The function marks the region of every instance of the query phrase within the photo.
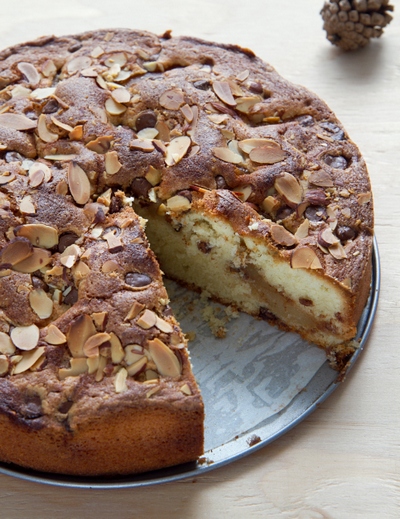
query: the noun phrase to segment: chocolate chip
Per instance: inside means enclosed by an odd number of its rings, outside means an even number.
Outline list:
[[[37,289],[41,289],[47,292],[48,292],[49,288],[48,286],[43,280],[36,276],[32,276],[31,279],[32,286]]]
[[[148,110],[141,112],[137,117],[135,123],[135,127],[137,131],[139,131],[146,128],[154,128],[157,122],[157,116],[154,111],[149,110]]]
[[[186,198],[191,202],[192,202],[192,192],[188,190],[184,190],[177,192],[177,196],[178,195],[182,196]]]
[[[63,414],[69,413],[68,412],[72,406],[73,405],[73,401],[70,401],[68,400],[64,402],[58,407],[58,411]]]
[[[33,419],[37,418],[43,414],[42,408],[42,404],[41,399],[39,395],[35,393],[36,394],[25,394],[24,399],[24,408],[21,409],[21,413],[25,418],[29,419]]]
[[[82,43],[80,42],[75,42],[75,43],[71,45],[68,49],[68,51],[72,53],[77,51],[78,50],[82,47]]]
[[[327,198],[325,193],[324,190],[320,189],[311,189],[305,192],[305,201],[309,202],[311,206],[312,205],[318,206],[322,205],[326,205],[329,203],[329,199]]]
[[[224,178],[220,175],[219,175],[215,177],[216,185],[217,189],[225,189],[227,188],[227,184]]]
[[[123,205],[123,202],[121,198],[119,197],[115,197],[115,196],[111,198],[111,200],[109,209],[109,213],[112,214],[118,212],[122,209]]]
[[[331,134],[331,138],[335,140],[341,140],[345,139],[345,135],[343,130],[333,123],[329,122],[324,122],[320,124],[320,126]]]
[[[326,155],[324,159],[325,163],[333,168],[340,169],[346,169],[347,167],[347,160],[342,156],[338,156]]]
[[[198,241],[197,244],[198,249],[205,254],[207,254],[211,251],[212,247],[208,242],[202,241]]]
[[[193,83],[193,86],[198,89],[206,91],[206,90],[210,89],[211,85],[210,81],[206,80],[198,80]]]
[[[71,245],[76,242],[77,238],[78,240],[78,235],[72,232],[66,232],[59,237],[58,247],[58,251],[61,253],[70,245]]]
[[[7,163],[14,162],[22,162],[23,158],[20,154],[14,151],[10,151],[12,152],[7,152],[5,155],[5,159]]]
[[[74,287],[73,287],[68,294],[64,297],[63,302],[64,304],[73,306],[78,300],[78,290]]]
[[[59,108],[59,106],[58,102],[54,99],[51,99],[47,101],[47,103],[43,106],[42,111],[42,113],[47,114],[49,114],[57,112]]]
[[[278,220],[282,220],[288,217],[293,213],[293,209],[287,206],[280,208],[276,215],[276,219]]]
[[[306,208],[305,212],[305,216],[308,220],[313,221],[321,221],[325,219],[327,215],[325,207],[321,206],[310,206]]]
[[[143,287],[149,285],[152,281],[150,277],[148,275],[140,273],[132,272],[130,272],[125,275],[125,283],[133,287]]]
[[[132,182],[130,187],[133,194],[138,197],[146,198],[149,190],[153,187],[151,185],[145,178],[139,177],[140,178],[135,178]]]
[[[248,86],[249,89],[252,93],[261,94],[263,93],[263,87],[261,83],[257,82],[251,82]]]
[[[343,242],[345,242],[349,240],[353,240],[356,237],[357,233],[355,229],[349,226],[342,225],[344,226],[338,226],[338,227],[335,232],[336,232],[337,237]]]
[[[312,116],[310,115],[305,115],[298,117],[297,120],[301,126],[306,127],[311,126],[314,124],[314,120]]]

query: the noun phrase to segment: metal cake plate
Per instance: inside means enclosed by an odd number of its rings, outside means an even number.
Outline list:
[[[64,487],[103,489],[134,488],[198,477],[205,473],[237,460],[265,446],[284,434],[312,413],[339,385],[338,373],[331,369],[322,350],[302,340],[295,334],[283,332],[262,321],[258,321],[244,314],[231,315],[225,307],[211,303],[187,290],[169,283],[167,287],[174,302],[173,307],[185,333],[195,331],[190,347],[193,369],[203,395],[206,413],[205,434],[205,454],[199,461],[148,473],[121,477],[94,478],[61,476],[37,472],[6,464],[0,464],[0,473],[30,481]],[[351,359],[349,369],[353,366],[364,349],[376,312],[380,286],[380,262],[377,244],[374,240],[372,285],[368,302],[359,323],[358,332],[359,347]],[[225,327],[227,331],[226,338],[216,338],[211,329],[211,323],[215,326]]]

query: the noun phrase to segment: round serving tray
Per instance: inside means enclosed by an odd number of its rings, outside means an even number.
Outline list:
[[[198,477],[205,473],[237,460],[265,446],[285,433],[313,412],[339,385],[338,373],[330,368],[323,351],[300,339],[297,335],[281,331],[262,321],[258,321],[244,314],[232,317],[225,308],[211,303],[172,283],[169,287],[174,309],[185,333],[195,330],[195,337],[190,346],[193,369],[203,394],[206,412],[205,435],[205,454],[199,461],[148,473],[121,477],[93,478],[63,476],[37,472],[6,464],[0,464],[0,473],[35,482],[65,487],[104,489],[128,488],[139,487]],[[354,365],[364,348],[375,316],[380,288],[380,264],[377,244],[375,239],[373,253],[371,292],[358,326],[359,347],[353,356],[347,371]],[[217,339],[211,331],[212,326],[225,326],[227,333],[225,339]]]

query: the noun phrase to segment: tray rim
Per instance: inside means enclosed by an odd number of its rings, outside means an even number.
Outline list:
[[[245,448],[232,456],[208,463],[193,462],[143,474],[110,478],[93,478],[68,476],[38,472],[11,465],[0,463],[0,473],[9,476],[27,481],[59,487],[100,490],[112,489],[138,488],[180,481],[191,478],[196,478],[206,473],[219,468],[243,458],[265,447],[292,429],[315,411],[335,390],[342,383],[337,376],[335,381],[329,384],[326,390],[300,414],[277,432],[266,438],[255,445],[249,446],[244,437],[241,438]],[[369,311],[362,325],[362,330],[357,334],[361,339],[358,349],[353,355],[346,369],[346,378],[365,347],[368,340],[375,317],[379,298],[381,282],[381,264],[376,236],[374,236],[372,251],[372,276],[370,296],[366,307]],[[208,454],[212,451],[206,451],[201,459],[206,460]],[[231,440],[227,445],[236,440]]]

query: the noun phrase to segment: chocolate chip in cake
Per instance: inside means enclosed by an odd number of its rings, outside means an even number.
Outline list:
[[[82,43],[77,41],[78,42],[73,43],[68,49],[69,52],[72,53],[76,52],[77,51],[82,47]]]
[[[224,177],[220,175],[218,175],[215,177],[216,185],[217,189],[227,189],[228,187],[227,183]]]
[[[320,189],[311,189],[305,192],[305,201],[315,206],[323,205],[327,205],[329,203],[329,199],[327,198],[324,190]]]
[[[45,114],[51,114],[57,112],[59,109],[59,104],[56,99],[52,98],[48,100],[42,109],[42,113]]]
[[[146,274],[145,274],[134,272],[128,272],[125,276],[125,283],[133,287],[143,287],[147,286],[152,283],[152,279]]]
[[[135,123],[135,127],[137,131],[141,131],[142,129],[149,128],[154,128],[157,122],[157,116],[155,112],[151,110],[146,110],[142,112],[136,117]]]
[[[202,241],[198,241],[197,244],[198,249],[205,254],[207,254],[211,251],[212,247],[208,242]]]
[[[14,151],[10,151],[5,154],[5,157],[4,157],[7,163],[16,162],[21,162],[24,160],[22,156],[18,153]]]
[[[69,245],[75,243],[79,236],[72,232],[67,232],[62,234],[59,238],[58,246],[58,250],[61,254]]]
[[[146,198],[149,191],[152,187],[150,183],[145,179],[145,178],[141,177],[139,178],[135,178],[132,182],[130,187],[133,195],[137,196],[138,197]]]
[[[349,240],[353,240],[357,235],[357,233],[355,229],[349,226],[341,225],[343,226],[338,226],[336,230],[335,229],[336,234],[340,240],[341,242],[345,242]]]
[[[331,135],[330,135],[333,140],[343,140],[345,139],[345,135],[343,130],[339,128],[336,124],[329,122],[324,122],[320,124],[321,127],[328,131]]]
[[[315,222],[324,220],[327,216],[327,215],[325,207],[321,206],[308,206],[305,211],[305,215],[308,220],[313,221]]]
[[[70,291],[68,293],[63,299],[63,303],[67,305],[74,305],[78,300],[78,290],[74,287],[72,287]]]
[[[346,158],[340,155],[338,156],[329,155],[325,156],[324,161],[327,165],[337,169],[346,169],[348,165]]]
[[[211,88],[211,82],[207,80],[198,80],[193,83],[193,86],[198,89],[206,91],[207,90]]]
[[[305,127],[312,126],[314,123],[314,118],[310,115],[304,115],[299,117],[298,116],[297,120],[301,126]]]

